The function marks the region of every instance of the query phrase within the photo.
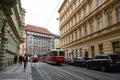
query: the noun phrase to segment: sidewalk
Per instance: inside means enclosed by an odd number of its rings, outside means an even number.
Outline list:
[[[32,80],[31,66],[31,64],[30,62],[27,63],[27,67],[25,71],[23,65],[21,65],[18,63],[8,67],[5,71],[0,72],[0,80]]]

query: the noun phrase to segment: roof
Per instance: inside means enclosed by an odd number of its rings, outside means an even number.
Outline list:
[[[36,26],[34,25],[27,24],[25,30],[31,31],[44,33],[48,34],[52,34],[50,31],[45,28]]]

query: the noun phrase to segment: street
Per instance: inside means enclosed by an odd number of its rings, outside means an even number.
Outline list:
[[[64,64],[60,65],[52,65],[41,62],[39,62],[33,63],[33,61],[31,65],[32,73],[33,80],[120,80],[120,72],[103,72],[96,70],[90,70],[83,67],[78,67]]]

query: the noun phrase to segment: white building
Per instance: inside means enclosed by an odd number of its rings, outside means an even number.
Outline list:
[[[48,51],[54,48],[54,35],[49,31],[45,28],[41,27],[33,26],[35,25],[29,25],[29,23],[26,27],[26,54],[29,55],[36,54],[40,54],[44,52]]]

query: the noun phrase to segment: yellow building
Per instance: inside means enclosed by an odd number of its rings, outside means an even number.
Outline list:
[[[64,0],[64,1],[58,12],[59,12],[60,16],[60,36],[61,46],[65,51],[65,56],[66,58],[71,57],[87,56],[91,57],[96,54],[120,54],[120,1],[118,0]]]
[[[60,48],[60,36],[58,35],[53,35],[55,36],[54,41],[54,49]]]

